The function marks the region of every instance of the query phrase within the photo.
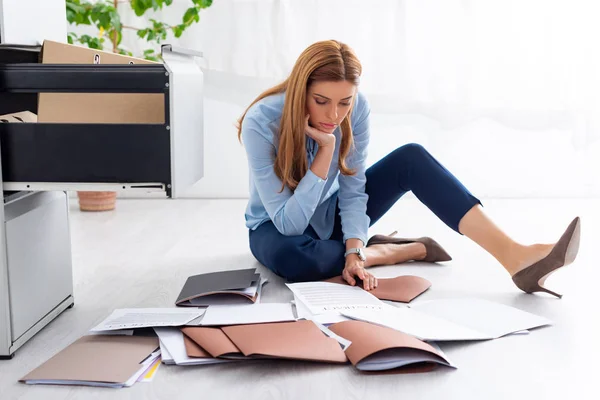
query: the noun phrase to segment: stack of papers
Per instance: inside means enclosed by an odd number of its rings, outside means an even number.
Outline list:
[[[317,323],[327,325],[334,323],[350,320],[351,318],[342,315],[342,311],[357,310],[382,310],[391,306],[387,305],[367,291],[357,286],[341,285],[336,283],[326,282],[303,282],[299,283],[286,284],[293,294],[298,318],[311,320]]]
[[[141,328],[168,326],[182,326],[192,323],[199,318],[205,313],[205,309],[182,309],[181,308],[149,308],[119,309],[115,310],[103,321],[92,329],[91,332],[96,333],[129,330]]]
[[[262,285],[266,282],[254,268],[237,270],[216,272],[190,276],[186,281],[175,303],[178,306],[189,306],[194,307],[216,305],[239,304],[250,304],[260,302],[260,296]]]

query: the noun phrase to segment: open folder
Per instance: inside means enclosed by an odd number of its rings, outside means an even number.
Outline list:
[[[182,328],[183,333],[194,341],[206,351],[216,357],[239,359],[244,358],[251,359],[276,358],[335,363],[346,363],[347,359],[337,341],[324,335],[320,329],[311,321],[302,321],[228,326],[219,328],[193,327]]]
[[[377,278],[378,286],[369,292],[380,300],[388,300],[408,303],[431,287],[431,282],[424,278],[412,275],[405,275],[392,278]],[[325,280],[328,282],[348,285],[341,275]],[[358,280],[357,286],[362,287],[362,283]]]
[[[329,327],[330,332],[351,342],[344,350],[337,340],[324,334],[313,321],[302,320],[301,321],[264,324],[229,326],[220,328],[198,327],[186,327],[181,329],[185,336],[193,341],[195,345],[188,343],[186,347],[189,357],[206,357],[206,353],[216,358],[235,360],[276,358],[335,363],[345,363],[349,360],[358,369],[362,371],[398,370],[398,372],[416,372],[440,365],[453,366],[443,353],[437,347],[395,330],[358,321],[347,321],[334,324]]]
[[[258,299],[262,285],[265,281],[260,276],[254,268],[237,270],[214,272],[190,276],[186,281],[175,303],[178,306],[189,306],[193,307],[206,306],[221,304],[250,304],[255,303]]]
[[[427,371],[434,367],[441,365],[450,367],[454,367],[440,349],[404,333],[388,328],[359,321],[344,321],[329,326],[330,331],[352,342],[345,352],[352,365],[362,371],[372,371],[395,370],[399,372],[407,371],[414,372]]]
[[[97,335],[89,335],[80,338],[18,381],[28,384],[82,385],[119,388],[117,387],[131,386],[148,367],[156,360],[157,356],[151,357],[160,346],[157,337]]]
[[[378,311],[366,310],[349,310],[341,312],[344,316],[354,319],[391,328],[427,341],[462,341],[495,339],[513,333],[548,325],[552,323],[549,319],[520,310],[516,308],[482,299],[467,298],[465,299],[443,299],[420,302],[412,304],[407,307],[389,307]]]

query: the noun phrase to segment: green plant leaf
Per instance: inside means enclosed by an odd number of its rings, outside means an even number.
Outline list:
[[[122,32],[115,29],[111,29],[110,31],[106,31],[107,36],[108,36],[115,46],[116,48],[121,43],[122,39]],[[116,42],[114,42],[114,39],[116,34]]]
[[[110,20],[111,25],[113,26],[115,30],[120,31],[122,30],[122,26],[119,13],[116,9],[114,9],[109,12]]]
[[[192,0],[193,3],[201,8],[207,8],[211,6],[213,1],[211,0]]]
[[[131,0],[130,5],[131,7],[134,11],[137,16],[142,16],[148,9],[152,8],[152,4],[153,0]]]
[[[105,33],[101,37],[90,35],[83,35],[79,37],[73,33],[69,33],[67,38],[69,43],[80,43],[96,49],[103,49],[107,38],[112,44],[112,49],[121,54],[132,54],[128,50],[118,47],[123,39],[121,16],[115,6],[114,0],[65,0],[66,8],[66,17],[69,24],[82,25],[93,25]],[[133,29],[139,38],[149,42],[153,42],[158,44],[167,39],[169,30],[172,30],[175,37],[180,38],[186,29],[200,20],[199,11],[212,5],[213,0],[191,0],[192,6],[186,9],[181,18],[181,23],[173,25],[154,19],[150,19],[150,25],[143,29]],[[149,10],[158,10],[173,4],[174,0],[130,0],[129,3],[131,8],[137,16],[142,16]],[[161,56],[152,52],[144,53],[144,57],[160,62]]]
[[[198,9],[195,7],[191,7],[187,9],[182,18],[182,22],[187,25],[189,25],[194,22],[192,21],[197,21],[199,20]]]
[[[124,55],[133,56],[133,54],[132,52],[122,48],[117,48],[117,52],[120,54]]]
[[[105,41],[105,39],[103,38],[93,37],[89,35],[85,34],[87,35],[83,35],[79,38],[79,42],[86,45],[90,48],[96,49],[103,50],[104,46],[103,45]]]
[[[181,36],[186,28],[186,25],[182,24],[181,25],[177,25],[172,28],[174,36],[177,38],[181,37]]]
[[[143,39],[148,34],[149,30],[149,29],[145,28],[147,29],[141,29],[137,31],[137,35],[141,38]]]

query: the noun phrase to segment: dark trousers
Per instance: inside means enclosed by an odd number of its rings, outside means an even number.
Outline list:
[[[463,216],[475,205],[481,203],[466,188],[421,145],[412,143],[398,148],[366,170],[366,192],[368,196],[367,213],[371,220],[371,225],[378,221],[407,191],[412,191],[416,197],[452,229],[458,232],[458,225]],[[325,279],[341,274],[345,264],[344,254],[345,250],[338,208],[333,233],[329,240],[320,240],[310,225],[301,236],[285,236],[280,233],[271,221],[264,223],[255,230],[250,230],[249,237],[251,252],[257,260],[278,275],[290,281],[313,281]]]

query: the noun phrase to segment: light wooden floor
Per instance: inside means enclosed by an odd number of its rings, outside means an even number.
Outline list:
[[[551,318],[556,322],[555,326],[534,331],[529,336],[513,336],[487,342],[441,346],[458,366],[456,371],[445,369],[418,375],[364,375],[349,366],[335,366],[296,362],[261,362],[198,367],[161,366],[153,383],[139,383],[128,389],[103,389],[80,387],[27,386],[16,382],[19,378],[87,331],[116,308],[171,306],[187,276],[208,271],[259,266],[249,252],[243,214],[246,202],[242,200],[119,200],[116,212],[94,214],[82,213],[72,203],[71,216],[75,294],[75,307],[65,312],[20,349],[13,360],[0,362],[0,399],[93,399],[97,398],[166,399],[193,398],[262,399],[364,399],[368,398],[421,399],[543,399],[591,398],[598,394],[597,385],[600,329],[598,287],[600,275],[596,253],[600,247],[600,200],[484,200],[485,209],[509,232],[524,242],[551,242],[557,239],[575,214],[582,217],[582,241],[579,256],[574,264],[557,272],[546,282],[551,289],[565,294],[561,301],[545,295],[528,295],[520,293],[496,261],[468,240],[450,230],[415,199],[402,199],[370,232],[387,233],[397,229],[402,236],[427,235],[435,237],[455,259],[444,265],[416,264],[375,268],[377,276],[417,274],[432,281],[433,287],[419,299],[472,296],[501,302]],[[292,298],[280,279],[262,268],[271,282],[265,286],[263,302],[286,301]]]

